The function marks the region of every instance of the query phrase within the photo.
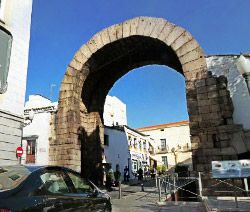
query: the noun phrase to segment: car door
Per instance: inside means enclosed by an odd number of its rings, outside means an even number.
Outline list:
[[[46,195],[41,192],[40,192],[39,188],[42,184],[41,180],[39,178],[39,173],[38,175],[37,172],[33,173],[32,173],[26,177],[22,177],[22,183],[21,183],[16,187],[12,189],[7,190],[3,192],[0,192],[0,208],[6,208],[6,212],[8,208],[11,211],[44,211],[42,210],[46,208]],[[22,173],[21,175],[21,171],[16,168],[15,168],[12,173],[13,174],[7,175],[9,176],[9,180],[13,180],[14,181],[18,179],[21,179]],[[25,170],[24,167],[23,170]]]
[[[82,211],[82,206],[81,199],[79,196],[78,198],[74,196],[74,194],[73,190],[70,186],[70,185],[67,181],[68,179],[64,172],[61,169],[51,168],[52,167],[45,169],[43,174],[39,175],[43,183],[43,188],[41,188],[42,190],[46,192],[46,211],[51,211],[49,212],[66,210],[73,211]]]
[[[81,197],[82,199],[83,208],[88,211],[104,211],[104,210],[107,206],[107,199],[104,198],[100,196],[99,195],[98,191],[93,188],[90,183],[89,183],[82,178],[78,173],[67,170],[66,172],[70,179],[74,187],[74,192],[75,192],[77,196]]]

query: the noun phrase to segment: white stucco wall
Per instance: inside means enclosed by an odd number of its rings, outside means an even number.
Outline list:
[[[107,126],[114,126],[118,125],[122,126],[123,125],[127,125],[127,121],[126,106],[121,100],[114,96],[109,96],[109,94],[106,98],[104,106],[104,111],[103,115],[104,119],[104,125]]]
[[[32,4],[32,0],[4,0],[1,5],[0,12],[0,26],[10,32],[13,38],[12,42],[11,51],[9,70],[7,81],[8,83],[7,91],[0,95],[0,165],[10,165],[19,163],[19,161],[16,157],[16,149],[21,143],[23,115],[25,96],[28,61],[30,34]]]
[[[28,62],[29,50],[30,32],[31,20],[32,4],[32,0],[7,0],[5,4],[4,12],[4,16],[3,20],[5,24],[0,24],[5,28],[11,33],[13,37],[11,53],[9,71],[7,82],[8,82],[8,87],[6,93],[0,95],[0,110],[8,111],[15,114],[22,116],[23,112],[25,99],[26,83]]]
[[[173,148],[177,149],[178,144],[179,145],[182,147],[188,143],[190,147],[191,143],[190,138],[190,132],[189,125],[176,125],[178,126],[165,127],[161,127],[157,129],[149,130],[143,130],[142,132],[147,135],[149,135],[153,138],[156,143],[156,145],[159,149],[161,147],[161,143],[160,139],[165,139],[170,151]]]
[[[49,154],[48,156],[49,147],[50,125],[51,116],[51,112],[47,111],[43,111],[42,108],[45,108],[51,106],[57,107],[57,103],[52,103],[50,100],[39,95],[31,95],[25,105],[25,109],[33,109],[35,113],[34,116],[32,123],[24,128],[23,137],[35,136],[39,136],[38,137],[36,141],[37,146],[36,147],[36,164],[43,165],[44,165],[48,164],[49,160]],[[23,141],[24,153],[24,154],[22,158],[23,163],[25,163],[26,155],[26,141]]]
[[[175,158],[173,153],[171,151],[173,147],[175,151],[177,156],[177,163],[182,162],[190,158],[191,158],[191,152],[186,152],[187,143],[189,148],[191,147],[190,134],[189,124],[184,124],[180,125],[178,124],[174,126],[169,123],[169,124],[149,127],[146,129],[147,127],[139,129],[138,130],[142,132],[144,134],[149,135],[154,139],[155,143],[155,145],[158,149],[155,156],[154,157],[157,161],[161,161],[162,163],[162,156],[167,156],[169,166],[174,166],[175,164]],[[161,151],[161,139],[166,139],[167,151]],[[179,146],[180,148],[177,147]]]
[[[126,135],[124,131],[115,129],[116,128],[105,127],[105,129],[104,131],[106,135],[109,135],[109,146],[105,146],[104,148],[104,152],[106,160],[107,163],[111,163],[112,164],[112,168],[115,172],[116,168],[116,164],[119,164],[120,170],[120,171],[122,174],[121,178],[122,176],[123,178],[123,171],[126,165],[127,167],[128,163],[128,159],[129,157],[127,140]]]
[[[227,77],[228,83],[228,89],[230,93],[234,107],[233,118],[235,124],[242,124],[244,129],[250,130],[250,95],[248,92],[247,86],[245,80],[237,69],[236,63],[238,58],[239,58],[239,54],[238,56],[208,56],[206,59],[208,66],[209,71],[211,71],[213,75],[217,76],[221,76],[222,75]],[[246,59],[250,60],[250,58],[246,56]]]

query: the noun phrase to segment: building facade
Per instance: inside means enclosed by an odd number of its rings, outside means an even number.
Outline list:
[[[0,165],[8,165],[15,164],[19,162],[16,156],[16,148],[20,146],[22,134],[23,122],[23,114],[25,98],[26,82],[29,49],[31,20],[32,4],[32,0],[1,0],[0,3]]]
[[[137,129],[138,131],[144,133],[142,134],[150,135],[154,140],[157,151],[153,154],[157,161],[161,161],[162,165],[165,165],[168,169],[174,166],[178,163],[183,163],[187,162],[191,166],[191,156],[192,158],[191,149],[190,133],[189,126],[189,121],[180,121],[182,122],[177,122],[158,125],[153,126],[149,126]]]
[[[104,156],[103,163],[109,163],[112,167],[112,168],[115,172],[116,170],[120,171],[122,176],[123,176],[125,166],[129,166],[130,158],[127,139],[124,129],[124,127],[115,126],[109,127],[110,126],[105,126],[104,133],[105,131],[104,140]]]
[[[34,114],[32,121],[27,122],[27,126],[24,127],[23,134],[22,144],[24,151],[22,158],[22,163],[25,164],[32,163],[40,165],[47,165],[49,162],[48,158],[49,144],[49,139],[51,136],[51,121],[52,115],[56,112],[57,108],[57,102],[52,103],[49,99],[39,95],[30,95],[28,100],[25,105],[24,117],[28,117],[31,110]]]
[[[135,177],[137,172],[141,167],[144,172],[149,170],[150,166],[154,166],[154,164],[150,158],[150,153],[154,152],[153,148],[154,146],[150,143],[153,143],[152,138],[149,137],[138,131],[127,126],[123,126],[126,133],[127,139],[127,145],[129,149],[129,156],[130,160],[129,165],[130,175]]]
[[[121,100],[114,96],[111,96],[107,95],[104,106],[104,114],[103,112],[104,124],[106,126],[120,126],[127,125],[127,120],[126,105]]]

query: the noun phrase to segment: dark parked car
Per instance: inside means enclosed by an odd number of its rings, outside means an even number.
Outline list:
[[[0,166],[0,212],[17,211],[111,211],[111,204],[109,195],[103,192],[90,181],[86,181],[76,172],[70,169],[56,166],[28,166],[18,165],[14,166]]]

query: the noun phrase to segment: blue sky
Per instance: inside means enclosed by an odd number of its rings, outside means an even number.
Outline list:
[[[61,81],[62,81],[66,68],[76,51],[96,33],[104,28],[137,16],[148,16],[165,18],[167,20],[188,30],[199,43],[207,55],[216,54],[238,54],[241,52],[250,52],[250,0],[244,0],[132,0],[121,1],[115,0],[94,0],[90,1],[82,0],[33,0],[33,5],[28,73],[27,83],[26,100],[30,94],[40,94],[49,98],[51,97],[53,101],[57,101]],[[127,106],[128,124],[133,128],[188,119],[185,94],[185,85],[184,78],[175,71],[165,66],[150,66],[142,67],[137,70],[132,71],[117,82],[110,92],[110,95],[114,95],[120,98]],[[50,90],[50,84],[56,84],[51,95]]]

